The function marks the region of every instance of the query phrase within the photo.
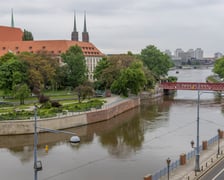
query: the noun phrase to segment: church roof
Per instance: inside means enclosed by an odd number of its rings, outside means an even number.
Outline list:
[[[77,46],[81,47],[82,50],[85,57],[100,57],[105,55],[99,51],[92,43],[88,42],[84,42],[67,40],[49,40],[29,41],[8,41],[10,40],[5,41],[0,39],[0,57],[8,52],[12,52],[16,54],[18,54],[22,52],[26,52],[37,53],[41,51],[45,51],[50,53],[53,55],[59,55],[62,53],[67,52],[65,51],[69,49],[70,46],[78,45]]]
[[[10,27],[4,26],[0,26],[0,41],[21,41],[23,36],[23,31],[19,28]]]

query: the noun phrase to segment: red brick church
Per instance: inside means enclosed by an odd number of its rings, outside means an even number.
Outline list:
[[[79,41],[79,38],[78,33],[76,27],[76,17],[74,14],[74,26],[73,31],[71,34],[71,40],[39,40],[27,41],[23,41],[23,32],[20,28],[14,27],[13,13],[12,16],[11,27],[4,26],[0,26],[0,56],[1,56],[9,52],[16,54],[23,52],[40,53],[38,52],[44,51],[56,56],[60,57],[61,53],[64,53],[71,46],[78,45],[82,50],[85,57],[89,73],[88,75],[90,80],[93,80],[93,72],[96,66],[99,61],[105,55],[99,51],[90,41],[89,43],[89,35],[87,31],[86,20],[86,13],[84,16],[84,30],[82,33],[82,41]]]

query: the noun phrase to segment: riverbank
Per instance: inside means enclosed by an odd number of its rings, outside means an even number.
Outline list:
[[[113,96],[105,99],[107,101],[101,109],[91,109],[90,111],[74,113],[68,112],[67,114],[63,115],[60,114],[56,117],[52,118],[40,119],[37,114],[38,127],[54,129],[56,130],[69,128],[81,126],[107,120],[112,118],[120,114],[136,107],[140,105],[140,97],[122,98],[118,96]],[[34,133],[34,120],[35,116],[31,119],[27,120],[19,120],[1,121],[0,124],[0,135],[10,135],[25,134],[29,134]]]
[[[223,155],[224,145],[223,136],[220,137],[220,142],[218,142],[218,137],[216,137],[218,136],[214,137],[214,142],[205,149],[207,150],[201,150],[200,155],[200,172],[195,172],[194,167],[195,169],[195,155],[194,157],[187,161],[185,165],[182,165],[170,172],[169,176],[170,179],[175,180],[180,180],[178,179],[185,180],[197,180],[201,178],[212,168],[218,163],[222,160],[224,159],[224,153]],[[220,150],[220,154],[218,155],[217,156],[217,151],[218,143],[219,143]],[[169,177],[167,175],[164,176],[159,179],[163,180],[165,180]]]

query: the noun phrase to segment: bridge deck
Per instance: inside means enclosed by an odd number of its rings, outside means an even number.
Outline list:
[[[224,83],[206,83],[190,82],[164,82],[160,84],[160,87],[164,89],[171,90],[202,90],[219,91],[224,91]]]

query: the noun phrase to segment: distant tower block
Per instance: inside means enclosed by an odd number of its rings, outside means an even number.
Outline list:
[[[82,33],[82,41],[85,42],[89,42],[89,35],[87,31],[86,22],[86,11],[84,14],[84,29]]]
[[[78,41],[79,37],[78,39],[78,34],[76,26],[76,14],[74,11],[74,23],[73,32],[71,34],[71,40],[74,41]]]

